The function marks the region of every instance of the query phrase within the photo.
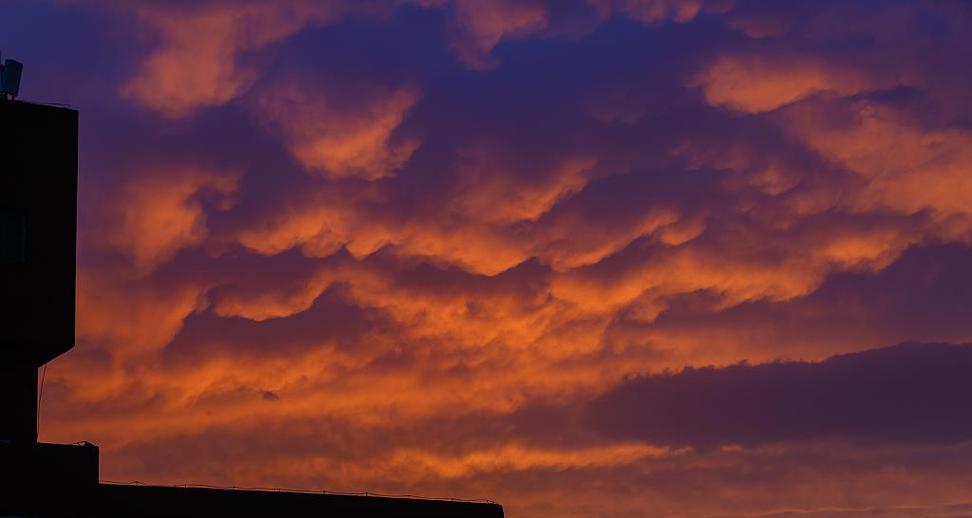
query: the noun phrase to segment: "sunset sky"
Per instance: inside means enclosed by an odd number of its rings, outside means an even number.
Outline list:
[[[80,111],[80,155],[77,347],[49,365],[42,397],[41,440],[99,444],[104,479],[412,494],[496,499],[511,518],[671,516],[943,517],[972,514],[972,345],[972,267],[972,2],[955,0],[5,0],[0,5],[0,51],[25,63],[21,100],[67,104]]]

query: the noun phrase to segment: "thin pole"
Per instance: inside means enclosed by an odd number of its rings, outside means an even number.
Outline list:
[[[49,363],[43,366],[41,378],[38,391],[37,410],[37,424],[38,436],[40,431],[41,411],[41,401],[42,403],[44,385],[49,364]]]

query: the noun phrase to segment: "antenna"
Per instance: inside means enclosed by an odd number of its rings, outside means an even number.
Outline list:
[[[23,64],[15,60],[7,59],[0,67],[0,99],[8,100],[18,97],[23,67]]]

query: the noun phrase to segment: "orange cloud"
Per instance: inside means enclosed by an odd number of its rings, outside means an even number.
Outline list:
[[[651,24],[671,20],[681,23],[689,22],[699,14],[705,4],[705,0],[619,0],[615,2],[619,10],[632,18],[642,22]],[[592,0],[592,3],[597,3],[602,0]]]
[[[453,34],[451,46],[461,62],[474,69],[487,70],[497,65],[497,61],[491,55],[492,50],[503,41],[525,39],[533,36],[555,34],[560,31],[571,32],[578,29],[558,27],[554,19],[558,4],[547,0],[514,1],[510,0],[453,0]],[[725,3],[710,1],[708,7],[705,0],[585,0],[595,15],[595,21],[599,23],[617,12],[643,23],[653,25],[671,20],[680,23],[689,22],[707,7],[717,12],[727,10]]]
[[[116,192],[117,205],[104,209],[105,244],[127,255],[137,271],[147,272],[168,260],[181,249],[200,244],[207,238],[206,213],[203,204],[205,197],[215,198],[216,206],[223,209],[229,208],[237,188],[235,173],[216,172],[190,167],[175,167],[141,174],[126,181]]]
[[[486,69],[496,64],[490,57],[490,52],[502,39],[513,38],[522,38],[540,32],[548,26],[548,8],[545,2],[535,1],[497,0],[493,1],[473,0],[456,0],[454,4],[455,14],[454,19],[456,35],[451,45],[461,62],[473,68]]]
[[[276,5],[247,2],[228,9],[217,3],[204,3],[185,10],[171,10],[161,6],[141,5],[136,8],[137,18],[157,32],[160,46],[143,61],[138,74],[123,86],[122,93],[170,118],[185,117],[200,107],[219,106],[238,96],[258,78],[258,64],[238,61],[240,52],[257,50],[293,34],[312,19],[323,21],[335,16],[339,11],[337,2],[315,5],[304,2],[291,2],[290,8],[282,9]]]
[[[816,94],[847,96],[872,88],[883,86],[850,67],[845,67],[810,56],[788,53],[763,53],[748,55],[725,55],[718,58],[689,81],[688,85],[701,87],[708,104],[753,113],[767,112]]]
[[[390,466],[383,468],[406,476],[456,478],[467,477],[478,472],[505,472],[549,469],[556,470],[608,468],[652,458],[658,458],[677,454],[677,451],[640,444],[622,444],[599,447],[556,451],[540,449],[511,444],[498,448],[481,451],[472,451],[460,457],[447,457],[416,451],[399,450],[387,461]]]
[[[115,2],[108,5],[134,16],[136,20],[156,37],[155,47],[139,66],[137,73],[120,87],[121,94],[169,118],[185,118],[201,108],[220,106],[244,95],[260,79],[263,60],[258,54],[307,27],[331,24],[352,12],[379,14],[390,12],[403,4],[414,3],[429,9],[452,8],[452,47],[460,61],[471,68],[487,69],[496,64],[490,54],[495,46],[505,39],[519,39],[543,33],[550,28],[551,3],[539,0],[525,2],[466,0],[443,1],[399,0],[354,3],[343,0],[320,2],[293,0],[269,4],[247,0],[233,4],[231,9],[219,2],[201,2],[190,9],[172,9],[164,4]],[[704,0],[587,0],[602,20],[617,11],[642,22],[652,24],[670,20],[682,23],[690,21],[706,7]],[[301,154],[311,156],[318,153],[306,148]],[[716,5],[716,11],[725,9]]]
[[[911,214],[930,209],[943,216],[953,215],[967,217],[972,215],[972,180],[964,173],[972,164],[972,133],[958,128],[931,130],[919,127],[918,122],[895,110],[863,101],[832,107],[845,118],[836,124],[827,118],[822,111],[814,111],[812,107],[802,107],[788,112],[784,119],[789,130],[806,141],[808,145],[867,180],[867,188],[851,201],[859,210],[873,210],[879,207]]]
[[[392,136],[420,97],[416,89],[405,87],[386,92],[379,89],[360,89],[349,99],[330,98],[324,88],[294,80],[282,84],[277,83],[270,87],[265,95],[257,96],[256,112],[281,132],[291,153],[308,170],[335,177],[358,177],[371,180],[393,175],[409,158],[418,146],[418,140],[406,137],[394,140]]]
[[[523,166],[503,162],[506,158],[493,151],[472,148],[460,151],[460,162],[458,168],[459,182],[450,198],[448,209],[471,220],[491,224],[509,225],[515,223],[536,221],[555,205],[583,188],[594,169],[596,161],[589,158],[566,158],[542,179],[531,185],[525,185],[518,174]]]
[[[838,15],[804,26],[729,23],[758,41],[718,27],[726,2],[658,0],[492,2],[427,0],[396,12],[399,2],[247,2],[201,2],[178,9],[162,3],[116,4],[156,37],[122,94],[176,122],[142,119],[121,131],[149,143],[108,150],[100,140],[83,142],[82,209],[91,212],[79,266],[78,348],[50,368],[44,406],[45,438],[71,442],[85,437],[102,445],[107,478],[409,492],[496,498],[515,516],[684,515],[773,512],[789,504],[803,513],[822,506],[926,505],[962,498],[968,485],[968,445],[912,450],[798,440],[759,447],[732,445],[705,451],[609,439],[577,424],[585,404],[632,376],[698,366],[822,357],[915,338],[960,342],[972,339],[963,300],[970,239],[969,137],[963,109],[967,88],[947,51],[937,61],[918,38],[902,38],[926,60],[895,46],[874,53],[867,31],[900,18],[855,18],[851,29],[836,23]],[[389,16],[348,19],[348,27],[410,40],[396,60],[421,51],[423,65],[402,70],[369,54],[354,62],[368,78],[336,69],[261,78],[261,66],[289,65],[274,52],[283,43],[302,60],[320,51],[294,35],[308,27],[329,24],[350,11]],[[491,57],[502,42],[538,47],[536,73],[520,79]],[[417,19],[448,32],[411,44],[416,33],[394,25]],[[113,173],[104,156],[118,155],[143,166]],[[182,152],[179,166],[153,165],[153,153]],[[595,103],[591,92],[616,92],[620,102]],[[194,60],[202,70],[185,78],[173,73]],[[192,119],[193,112],[231,103],[238,106]],[[627,43],[657,39],[657,55]],[[849,40],[862,43],[837,54],[831,49]],[[643,418],[662,424],[672,417],[660,412]],[[96,210],[92,198],[117,200]],[[325,37],[347,38],[343,25]]]

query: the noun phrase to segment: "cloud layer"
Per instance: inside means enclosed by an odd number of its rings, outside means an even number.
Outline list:
[[[627,380],[592,402],[592,419],[612,436],[633,437],[655,444],[695,445],[753,444],[814,439],[847,439],[864,442],[936,444],[962,442],[972,437],[972,426],[963,419],[963,409],[969,405],[968,373],[972,367],[972,348],[966,346],[907,344],[889,348],[832,357],[820,363],[774,363],[688,369],[675,374],[659,374]]]
[[[48,372],[41,435],[51,441],[91,440],[103,447],[105,478],[489,497],[503,502],[510,516],[779,516],[842,512],[851,517],[961,514],[969,481],[969,432],[964,413],[972,332],[972,211],[969,46],[972,12],[963,2],[922,0],[785,2],[698,0],[451,1],[447,0],[122,2],[111,0],[12,1],[0,48],[28,65],[22,90],[29,100],[72,103],[82,114],[77,347]]]

